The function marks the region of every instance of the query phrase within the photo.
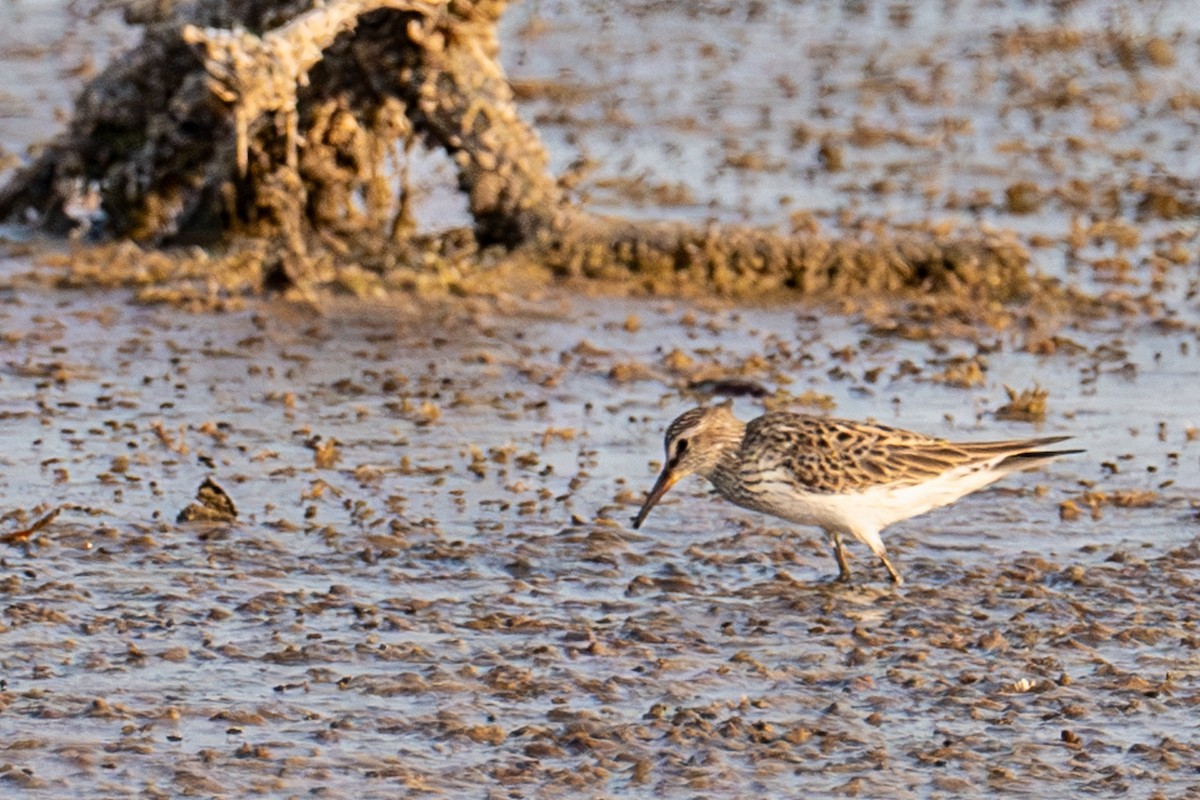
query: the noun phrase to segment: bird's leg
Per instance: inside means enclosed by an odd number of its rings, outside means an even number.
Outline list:
[[[898,586],[903,585],[903,579],[884,553],[877,553],[878,556],[887,570],[894,584]]]
[[[887,557],[886,550],[877,530],[866,529],[855,532],[856,537],[868,545],[874,554],[879,558],[889,574],[893,583],[898,586],[903,584],[903,579]]]
[[[833,544],[835,557],[839,567],[839,574],[837,580],[844,583],[849,581],[851,573],[840,533],[836,531],[830,531],[828,532]]]

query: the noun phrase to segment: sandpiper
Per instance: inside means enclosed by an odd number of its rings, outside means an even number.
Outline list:
[[[847,581],[851,575],[841,536],[848,534],[866,544],[884,565],[895,585],[904,582],[888,557],[879,533],[887,526],[947,504],[988,485],[1011,472],[1040,465],[1083,450],[1048,450],[1044,448],[1071,437],[1061,436],[989,442],[953,442],[887,426],[784,412],[768,413],[744,424],[724,405],[691,409],[672,421],[665,434],[666,463],[632,524],[636,530],[663,495],[680,479],[695,472],[710,481],[718,493],[735,504],[797,523],[821,527],[830,539],[839,568],[838,581]]]

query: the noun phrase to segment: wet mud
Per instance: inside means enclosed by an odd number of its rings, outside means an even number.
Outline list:
[[[1163,435],[1126,429],[1120,400],[1098,405],[1089,394],[1088,359],[993,353],[983,385],[969,390],[925,378],[945,361],[939,345],[862,337],[861,326],[778,311],[662,302],[567,299],[505,306],[492,300],[390,303],[327,299],[322,316],[281,300],[231,312],[183,315],[165,306],[129,306],[124,295],[12,286],[4,304],[4,514],[0,633],[4,674],[0,781],[30,797],[96,792],[105,796],[390,796],[412,790],[437,796],[732,795],[960,796],[975,793],[1113,793],[1152,786],[1173,797],[1193,787],[1197,570],[1197,453],[1179,418],[1164,419]],[[638,533],[628,524],[658,465],[664,423],[716,382],[705,373],[773,390],[734,401],[745,416],[790,396],[789,408],[823,401],[838,412],[964,437],[1069,432],[1089,452],[891,529],[885,538],[909,582],[895,590],[867,551],[854,549],[856,581],[842,587],[822,535],[728,507],[697,482],[679,486]],[[1099,376],[1097,394],[1139,402],[1127,385],[1152,388],[1195,366],[1177,334],[1157,334],[1158,355],[1129,355],[1153,374]],[[1038,372],[1050,394],[1042,425],[1003,418],[1008,383]],[[1147,503],[1096,503],[1094,514],[1060,515],[1060,505],[1153,486]]]
[[[753,8],[635,6],[622,18],[554,3],[518,5],[502,44],[560,167],[580,157],[578,192],[623,212],[825,226],[969,221],[1016,231],[1059,294],[1009,306],[972,299],[861,297],[816,306],[785,299],[732,305],[697,286],[675,286],[690,299],[647,299],[645,284],[548,283],[522,271],[470,277],[450,263],[387,276],[359,268],[321,294],[266,295],[237,268],[210,274],[205,252],[171,260],[132,248],[7,243],[0,276],[0,795],[19,797],[333,797],[1196,796],[1200,423],[1193,397],[1200,378],[1191,161],[1180,156],[1195,107],[1184,84],[1196,54],[1196,23],[1170,2],[1151,20],[1113,3],[1064,6],[751,4]],[[897,590],[865,549],[851,544],[855,581],[842,587],[823,535],[731,507],[695,481],[678,485],[638,532],[629,523],[662,462],[662,429],[676,414],[718,392],[743,418],[778,407],[866,419],[966,440],[1068,434],[1085,453],[1018,476],[883,534],[907,584]],[[63,99],[68,82],[44,46],[5,55],[43,78],[4,89]],[[460,221],[453,198],[430,194],[418,214],[424,226]],[[5,134],[27,144],[46,105],[25,100]],[[763,84],[760,60],[786,41],[796,63]],[[78,22],[65,61],[108,41]],[[33,26],[30,42],[55,42],[56,32]]]

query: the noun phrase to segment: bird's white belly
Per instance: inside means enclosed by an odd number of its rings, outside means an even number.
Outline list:
[[[795,523],[848,532],[864,528],[882,528],[876,506],[864,498],[862,493],[842,494],[809,492],[799,488],[793,483],[764,482],[755,488],[752,502],[743,503],[746,507],[782,518]]]
[[[924,483],[907,485],[887,484],[874,486],[861,491],[841,493],[811,492],[793,481],[763,476],[752,486],[746,486],[747,496],[734,500],[741,505],[800,524],[817,526],[850,533],[861,538],[875,538],[878,532],[892,523],[918,515],[951,502],[996,480],[1002,473],[973,465],[950,471]]]

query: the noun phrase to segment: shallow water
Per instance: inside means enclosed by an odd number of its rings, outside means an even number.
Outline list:
[[[14,796],[396,796],[412,790],[439,796],[943,796],[1197,793],[1197,510],[1200,458],[1194,391],[1200,372],[1194,297],[1195,223],[1186,217],[1139,222],[1127,292],[1152,292],[1166,306],[1148,314],[1048,322],[1046,331],[1005,331],[930,343],[880,332],[876,312],[579,297],[366,301],[323,297],[320,309],[256,299],[220,315],[130,304],[127,293],[50,289],[53,270],[14,254],[0,273],[0,487],[6,500],[0,520],[0,782]],[[931,117],[971,115],[972,145],[863,149],[840,174],[817,170],[810,146],[789,150],[791,127],[824,103],[830,130],[859,114],[864,64],[919,67],[921,44],[956,75],[988,65],[978,48],[1019,24],[1102,31],[1120,8],[1175,44],[1179,67],[1143,75],[1101,63],[1079,79],[1111,83],[1113,96],[1161,98],[1195,61],[1196,28],[1178,5],[1074,3],[1061,19],[1027,5],[914,5],[911,25],[854,5],[766,3],[756,19],[652,5],[630,21],[610,15],[597,38],[565,3],[525,3],[506,21],[508,62],[518,76],[571,74],[598,86],[576,121],[545,127],[556,158],[566,163],[582,148],[600,159],[600,176],[646,168],[686,182],[697,202],[667,213],[774,221],[793,208],[813,208],[827,225],[843,204],[865,205],[878,170],[902,175],[883,208],[903,220],[945,205],[959,184],[992,192],[978,216],[1052,239],[1035,251],[1043,268],[1099,287],[1104,274],[1087,259],[1114,251],[1110,241],[1065,248],[1070,211],[1053,199],[1035,216],[1008,214],[997,197],[1027,156],[999,157],[995,144],[1021,133],[1020,110],[999,115],[1000,87],[923,107]],[[688,380],[735,374],[789,393],[794,405],[966,439],[1069,433],[1085,452],[890,529],[884,537],[908,583],[898,591],[857,544],[850,587],[830,583],[836,568],[819,534],[729,507],[696,482],[679,485],[636,533],[627,524],[655,474],[665,423],[695,401]],[[1193,113],[1159,109],[1062,169],[1136,206],[1135,176],[1153,162],[1187,183],[1196,164],[1177,144]],[[175,522],[210,476],[237,505],[236,523]],[[1005,389],[1049,389],[1048,418],[1038,426],[995,418]],[[793,41],[799,96],[779,96],[754,64]],[[736,147],[789,162],[777,171],[722,167],[726,143],[751,129]],[[1170,234],[1190,255],[1154,285],[1150,259]],[[828,71],[832,94],[812,88],[812,59],[829,35],[838,46]],[[957,358],[986,367],[971,389],[944,380]],[[586,191],[623,212],[636,202],[597,183]],[[43,89],[8,88],[67,96],[46,53]],[[1123,492],[1129,507],[1082,500],[1085,490]],[[692,49],[715,41],[722,58],[705,68]],[[701,117],[700,127],[668,124],[683,108]],[[1144,156],[1118,158],[1121,138],[1139,142]],[[1096,50],[1052,54],[1058,70]],[[1062,337],[1051,355],[1030,346],[1053,333]],[[1074,499],[1083,514],[1060,520],[1060,503]],[[920,189],[933,158],[938,193]],[[758,401],[738,399],[738,414],[758,414]],[[1087,124],[1045,111],[1053,125]]]

